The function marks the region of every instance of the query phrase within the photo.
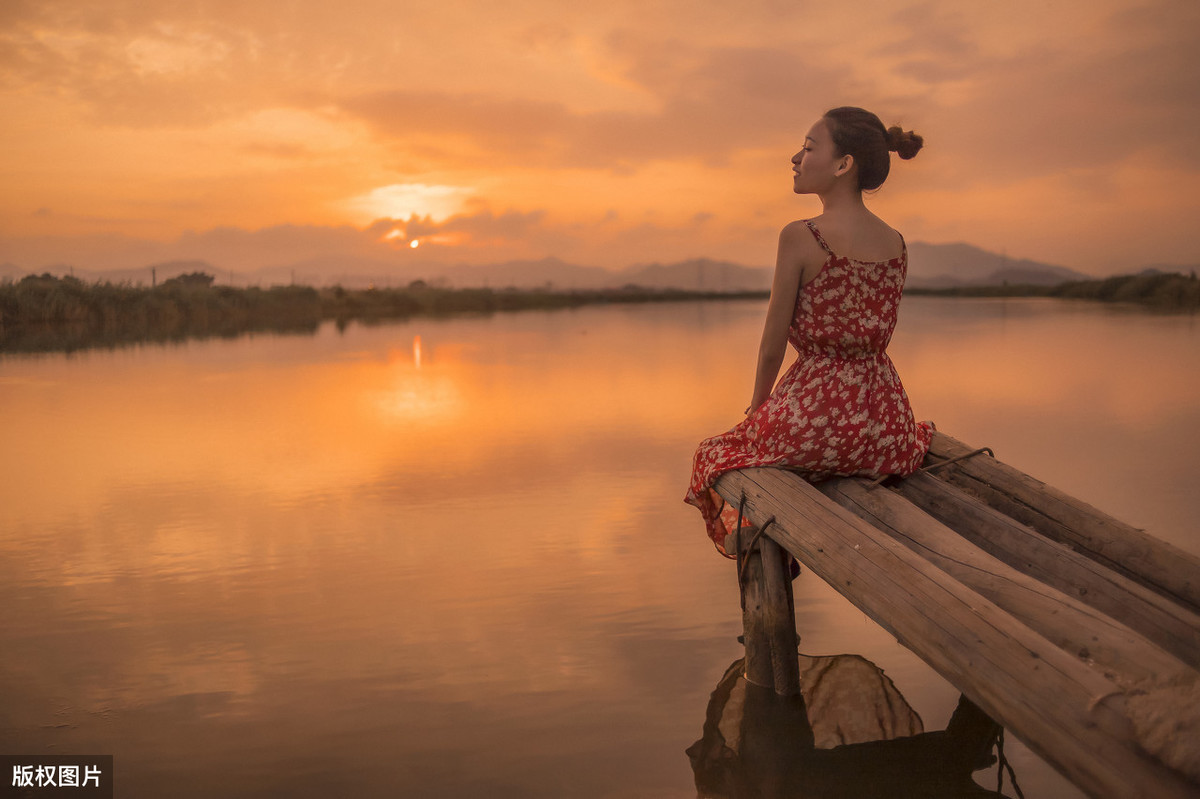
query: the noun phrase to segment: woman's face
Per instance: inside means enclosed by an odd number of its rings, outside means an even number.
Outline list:
[[[839,174],[838,169],[843,166],[844,158],[838,156],[826,122],[822,119],[812,126],[805,138],[803,148],[792,158],[794,177],[794,191],[798,194],[819,194],[829,189]]]

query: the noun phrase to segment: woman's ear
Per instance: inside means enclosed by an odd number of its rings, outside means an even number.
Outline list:
[[[850,172],[854,165],[853,155],[847,154],[840,158],[834,172],[835,177],[840,177]]]

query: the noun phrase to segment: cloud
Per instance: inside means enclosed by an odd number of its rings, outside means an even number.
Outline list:
[[[1146,6],[1136,16],[1129,10],[1080,16],[1076,21],[1081,28],[1092,26],[1096,33],[1060,42],[1043,40],[1021,46],[1006,54],[982,53],[964,55],[961,72],[968,89],[941,98],[933,91],[919,105],[926,121],[928,143],[947,157],[938,182],[970,190],[991,182],[1014,183],[1046,175],[1096,172],[1110,174],[1146,155],[1166,156],[1187,169],[1200,167],[1200,154],[1194,146],[1194,132],[1200,124],[1200,48],[1196,47],[1194,31],[1200,29],[1200,6],[1169,2]],[[958,73],[957,62],[941,60],[946,74]],[[909,65],[910,74],[920,73],[922,68]],[[938,84],[936,73],[928,78],[931,86]]]
[[[709,254],[761,262],[744,231],[783,222],[795,202],[777,180],[804,129],[827,107],[859,104],[926,136],[927,149],[871,202],[893,215],[939,217],[938,230],[954,240],[996,235],[988,205],[1002,204],[1012,240],[1039,244],[1059,234],[1054,218],[1068,209],[1102,225],[1113,201],[1128,207],[1133,225],[1155,224],[1157,200],[1142,193],[1166,167],[1183,175],[1163,188],[1183,218],[1200,209],[1182,186],[1195,179],[1200,157],[1192,141],[1200,119],[1200,4],[1173,0],[1015,0],[1003,6],[930,0],[856,0],[836,6],[752,0],[739,5],[633,0],[584,7],[530,0],[500,7],[474,0],[408,5],[402,14],[384,0],[332,4],[296,0],[282,16],[277,5],[218,0],[198,4],[159,0],[9,0],[0,4],[0,102],[8,113],[3,169],[15,179],[0,206],[0,230],[8,234],[134,231],[172,243],[186,227],[236,230],[361,225],[374,215],[422,219],[431,209],[416,202],[364,210],[347,201],[397,186],[470,186],[482,205],[461,204],[433,212],[445,240],[461,251],[482,240],[518,249],[511,237],[521,224],[529,253],[555,247],[586,262],[635,257],[635,243],[662,257]],[[1187,260],[1195,250],[1195,235],[1178,234],[1149,260]],[[941,203],[918,212],[891,198],[918,194]],[[1073,265],[1112,251],[1100,238]],[[713,215],[698,229],[691,221],[700,212]],[[31,217],[42,206],[54,209],[54,217]]]
[[[455,215],[439,222],[431,216],[376,220],[368,229],[374,232],[383,231],[387,234],[397,230],[400,234],[399,243],[418,239],[427,244],[444,245],[443,254],[451,258],[479,258],[482,253],[485,260],[495,260],[498,253],[515,250],[536,251],[549,232],[545,211],[540,209],[528,212],[508,211],[497,215],[487,208],[470,213]]]
[[[418,263],[455,264],[487,264],[558,257],[584,265],[615,267],[690,257],[737,258],[749,240],[760,245],[760,256],[750,260],[758,266],[768,262],[775,232],[761,226],[735,230],[715,225],[713,216],[703,213],[676,223],[647,220],[619,220],[608,215],[585,221],[557,218],[545,209],[497,212],[482,207],[441,220],[414,215],[406,219],[380,218],[365,226],[339,225],[276,225],[253,230],[228,226],[199,231],[188,231],[167,242],[122,235],[11,237],[0,240],[0,261],[32,273],[71,266],[83,269],[132,270],[172,260],[203,260],[219,272],[232,269],[240,272],[308,263],[364,262],[401,268]],[[421,241],[419,250],[409,247],[412,239]]]
[[[388,260],[408,258],[407,243],[416,237],[422,240],[421,258],[433,260],[491,262],[517,257],[545,257],[544,242],[562,237],[543,211],[495,213],[486,208],[440,220],[413,215],[407,219],[380,218],[362,228],[350,225],[275,225],[253,230],[229,226],[186,232],[169,241],[155,241],[127,235],[45,236],[7,237],[0,241],[0,260],[32,272],[65,265],[91,269],[134,269],[169,260],[204,260],[218,269],[249,270],[299,262],[333,258]],[[400,239],[388,236],[398,230]]]
[[[459,94],[406,90],[378,91],[340,100],[340,108],[369,122],[380,135],[401,149],[415,142],[439,142],[443,157],[461,159],[477,164],[502,164],[506,167],[624,169],[659,160],[701,160],[723,164],[740,149],[758,148],[785,138],[792,141],[837,94],[835,74],[789,51],[729,48],[697,51],[678,45],[676,58],[665,64],[652,43],[619,37],[615,46],[626,63],[626,77],[654,96],[656,109],[645,111],[576,111],[561,102],[477,94]]]
[[[33,91],[70,99],[91,124],[137,128],[200,127],[259,108],[272,101],[271,77],[254,58],[254,42],[242,33],[217,26],[198,30],[162,25],[140,33],[110,32],[63,27],[52,31],[19,27],[0,32],[0,50],[6,75],[0,85],[11,90]]]
[[[429,216],[445,219],[460,209],[473,190],[469,188],[444,185],[430,185],[419,183],[404,183],[378,187],[363,195],[349,200],[348,205],[357,212],[373,219],[382,217],[395,218],[406,218],[412,216]]]

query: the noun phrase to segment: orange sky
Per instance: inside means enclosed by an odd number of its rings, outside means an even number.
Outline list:
[[[961,242],[1101,274],[1162,262],[1199,263],[1200,4],[1192,0],[1019,0],[1003,3],[939,0],[850,0],[840,3],[645,0],[565,5],[556,0],[405,2],[374,0],[259,2],[240,0],[4,0],[0,5],[0,259],[21,266],[137,267],[168,258],[205,257],[219,268],[244,269],[333,254],[411,263],[421,259],[481,263],[546,255],[603,267],[704,256],[768,266],[781,224],[819,211],[815,199],[792,196],[789,160],[809,124],[829,106],[859,104],[925,135],[928,147],[915,161],[894,164],[892,180],[868,203],[913,241]]]

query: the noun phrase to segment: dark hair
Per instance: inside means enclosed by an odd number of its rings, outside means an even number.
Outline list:
[[[826,112],[823,118],[827,120],[831,135],[839,156],[851,155],[858,166],[858,186],[860,190],[873,190],[882,185],[891,170],[889,152],[895,151],[902,160],[912,159],[923,146],[923,138],[911,131],[904,131],[898,125],[887,129],[876,115],[863,109],[854,107],[839,107]]]

